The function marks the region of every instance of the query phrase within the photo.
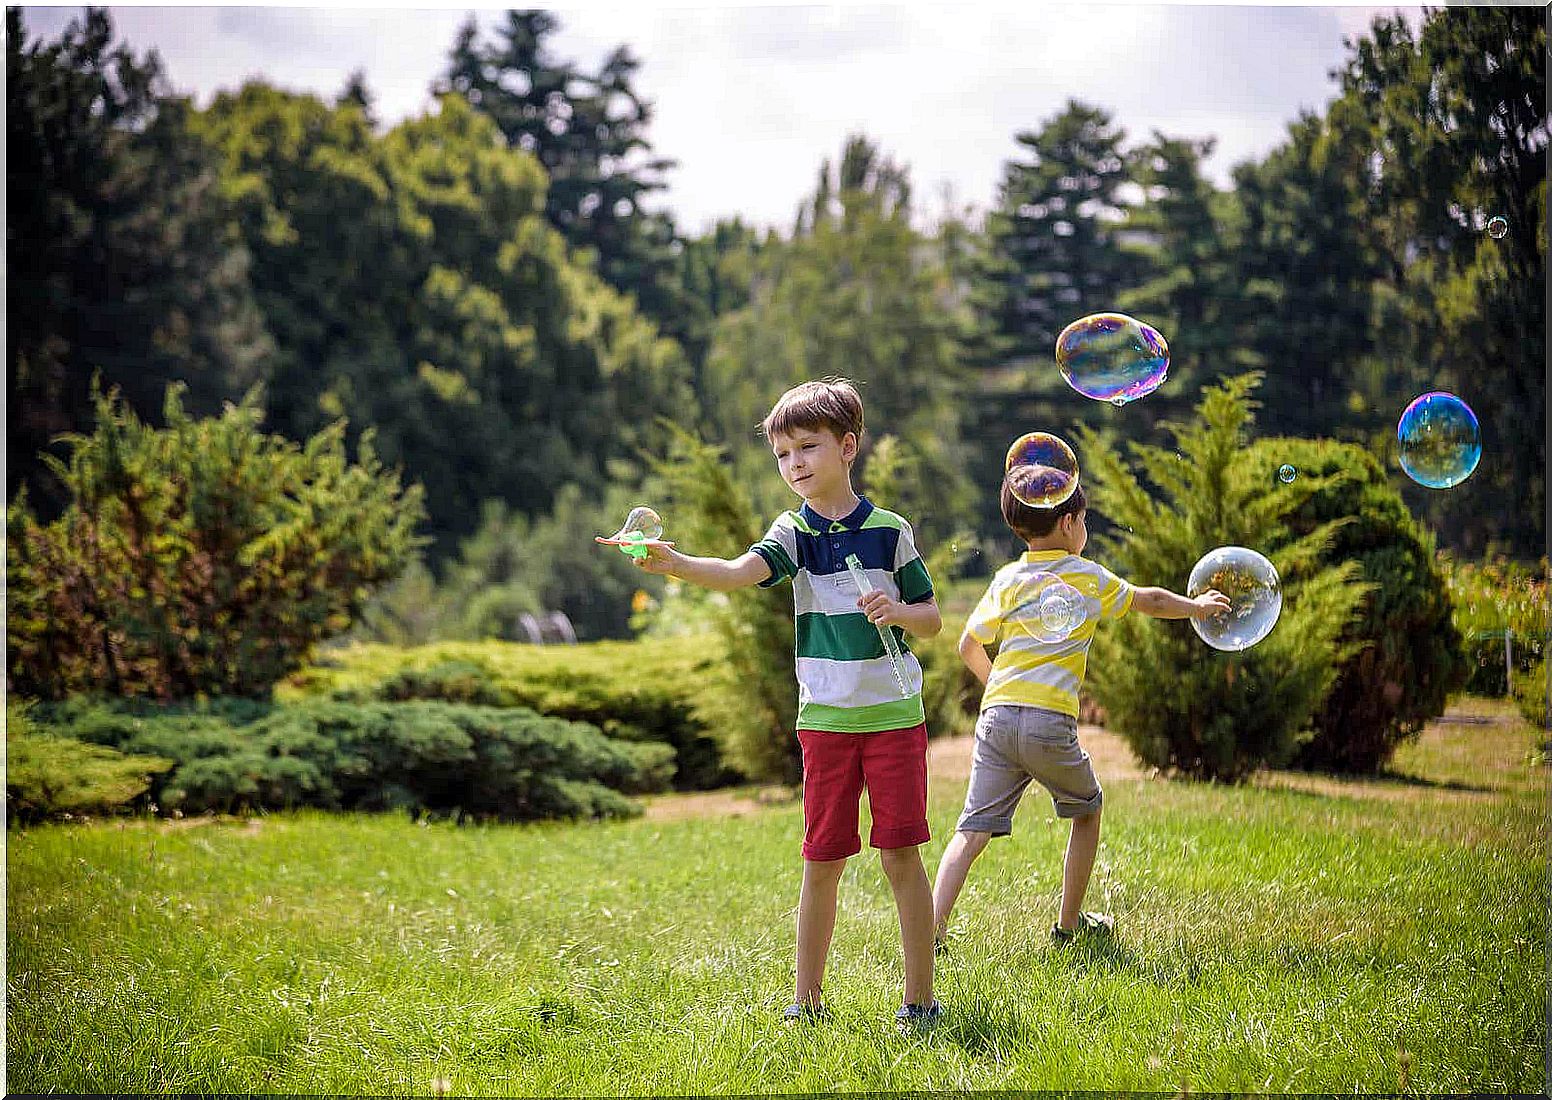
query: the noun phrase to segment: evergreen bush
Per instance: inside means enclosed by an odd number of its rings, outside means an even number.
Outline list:
[[[79,691],[179,700],[204,695],[260,696],[302,662],[316,641],[345,629],[373,587],[400,571],[416,544],[413,529],[422,516],[420,489],[400,490],[397,474],[383,472],[365,436],[355,465],[347,461],[340,421],[300,445],[261,432],[257,390],[216,418],[196,420],[184,414],[177,385],[167,388],[163,430],[149,428],[113,394],[95,393],[97,425],[93,435],[70,437],[69,465],[48,459],[71,497],[62,517],[44,526],[33,517],[21,493],[8,510],[8,669],[11,689],[34,698],[57,699]]]
[[[9,736],[6,745],[6,803],[8,824],[25,824],[55,816],[117,813],[143,805],[154,782],[175,766],[175,761],[155,756],[121,753],[106,747],[64,738]]]
[[[1284,463],[1295,468],[1295,481],[1312,477],[1318,485],[1284,520],[1292,536],[1302,536],[1329,522],[1346,518],[1319,559],[1322,566],[1354,561],[1371,588],[1358,617],[1344,630],[1340,641],[1360,647],[1340,666],[1334,685],[1312,719],[1313,736],[1301,743],[1292,763],[1304,768],[1368,774],[1380,771],[1401,744],[1418,736],[1427,720],[1442,714],[1449,695],[1465,683],[1466,666],[1445,579],[1437,564],[1434,537],[1414,519],[1374,456],[1357,445],[1326,440],[1271,438],[1252,443],[1244,460],[1274,494],[1292,487],[1279,482],[1277,472]]]
[[[1279,622],[1266,639],[1241,652],[1220,652],[1205,645],[1185,621],[1159,621],[1134,613],[1099,628],[1088,663],[1088,678],[1110,728],[1124,737],[1143,762],[1197,778],[1236,780],[1261,767],[1288,763],[1344,664],[1360,647],[1342,638],[1370,587],[1358,579],[1358,563],[1321,564],[1344,520],[1322,523],[1298,537],[1289,532],[1287,517],[1331,480],[1305,476],[1286,486],[1265,477],[1244,446],[1254,404],[1249,395],[1261,376],[1252,372],[1207,388],[1189,425],[1166,425],[1176,441],[1173,449],[1130,443],[1127,450],[1148,488],[1110,445],[1089,428],[1080,429],[1078,455],[1092,508],[1118,526],[1114,535],[1098,539],[1092,555],[1133,584],[1184,590],[1192,566],[1207,551],[1227,544],[1257,549],[1271,560],[1281,576],[1283,601]]]

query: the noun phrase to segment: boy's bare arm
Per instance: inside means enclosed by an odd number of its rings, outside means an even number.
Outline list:
[[[941,614],[933,597],[914,604],[908,604],[892,598],[880,590],[875,590],[858,600],[858,605],[875,625],[898,625],[907,633],[920,638],[932,638],[942,630]]]
[[[1132,608],[1140,613],[1163,619],[1207,618],[1216,613],[1229,610],[1231,605],[1228,598],[1214,589],[1210,589],[1193,598],[1186,597],[1160,587],[1148,587],[1135,589]]]
[[[649,547],[648,556],[637,561],[638,567],[648,572],[671,576],[717,591],[728,591],[760,583],[771,575],[770,567],[760,555],[749,551],[734,559],[709,558],[686,555],[666,546],[656,545]]]
[[[984,646],[967,632],[961,635],[958,646],[958,650],[962,660],[969,669],[984,685],[988,681],[993,663]]]

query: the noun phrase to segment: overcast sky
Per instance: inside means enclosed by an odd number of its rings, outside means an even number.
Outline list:
[[[1208,175],[1225,186],[1232,166],[1277,146],[1301,108],[1319,110],[1336,91],[1328,73],[1346,58],[1342,38],[1363,33],[1375,14],[1403,11],[1416,26],[1419,8],[990,3],[881,4],[686,6],[650,0],[620,7],[580,0],[556,10],[563,25],[552,41],[552,52],[591,67],[614,45],[628,43],[643,63],[636,88],[656,105],[650,137],[657,152],[677,159],[665,201],[686,232],[698,232],[723,215],[786,228],[800,199],[811,191],[821,159],[836,158],[847,134],[862,131],[911,168],[919,209],[930,216],[950,185],[959,204],[989,205],[1018,130],[1035,129],[1072,97],[1108,109],[1133,143],[1157,129],[1170,136],[1217,138]],[[258,74],[281,86],[332,97],[355,69],[363,69],[387,124],[424,110],[458,28],[472,13],[484,28],[499,22],[499,10],[230,7],[113,7],[115,31],[138,51],[157,49],[173,85],[205,104],[212,94]],[[28,37],[56,35],[82,8],[26,7]]]

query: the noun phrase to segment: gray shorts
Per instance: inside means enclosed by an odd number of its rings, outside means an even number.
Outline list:
[[[960,831],[987,832],[995,836],[1010,835],[1013,814],[1030,780],[1038,781],[1051,795],[1057,817],[1071,818],[1099,812],[1104,797],[1087,754],[1078,743],[1075,717],[1037,707],[1000,705],[983,710],[976,725],[973,761],[964,809],[956,827]]]

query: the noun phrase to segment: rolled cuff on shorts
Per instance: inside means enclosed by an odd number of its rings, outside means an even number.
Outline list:
[[[894,849],[914,846],[926,843],[931,839],[928,823],[924,820],[914,825],[889,828],[880,828],[875,825],[870,831],[869,843],[872,847],[880,849]]]
[[[1057,816],[1061,818],[1072,818],[1093,814],[1100,811],[1103,801],[1103,789],[1098,787],[1092,797],[1085,799],[1064,798],[1060,799],[1053,797],[1053,805]]]
[[[956,831],[989,833],[992,837],[1010,836],[1011,832],[1012,819],[1008,817],[1001,817],[983,814],[962,815],[956,826]]]

